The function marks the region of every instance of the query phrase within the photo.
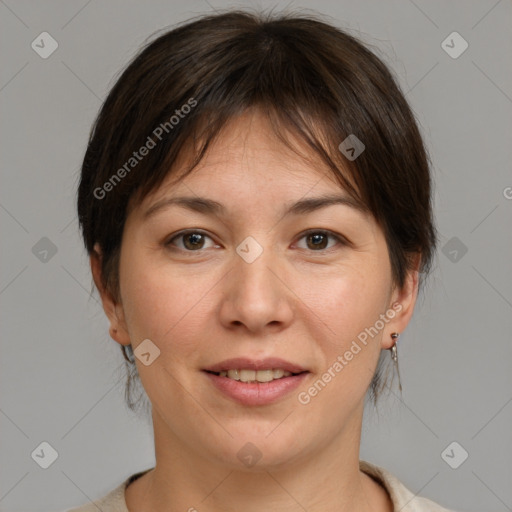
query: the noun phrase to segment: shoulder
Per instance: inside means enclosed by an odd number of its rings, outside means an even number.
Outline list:
[[[366,461],[360,460],[360,469],[362,471],[375,479],[388,491],[395,509],[404,512],[456,512],[453,510],[447,509],[429,499],[417,496],[412,492],[390,472],[383,468],[370,463]],[[149,470],[147,470],[130,476],[106,495],[100,499],[85,505],[75,508],[67,510],[66,512],[97,512],[99,508],[103,512],[129,512],[126,505],[125,496],[125,490],[129,483],[141,476]]]
[[[103,497],[87,504],[67,510],[66,512],[98,512],[99,509],[102,512],[129,512],[125,500],[125,492],[126,488],[130,483],[150,470],[149,469],[134,474],[127,478],[120,484]]]
[[[128,512],[124,497],[124,493],[128,480],[127,480],[111,491],[106,495],[100,499],[78,507],[76,508],[70,509],[66,512],[98,512],[99,509],[103,512]]]
[[[387,470],[366,461],[360,460],[360,470],[377,480],[388,492],[391,498],[395,510],[399,510],[402,512],[456,512],[456,511],[445,508],[431,500],[418,496],[411,491],[399,480],[391,473]]]

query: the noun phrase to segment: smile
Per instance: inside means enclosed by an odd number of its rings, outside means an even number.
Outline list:
[[[292,372],[278,368],[278,369],[253,370],[249,369],[233,369],[217,372],[211,372],[222,377],[226,377],[230,379],[247,383],[256,383],[254,382],[264,383],[294,375]]]

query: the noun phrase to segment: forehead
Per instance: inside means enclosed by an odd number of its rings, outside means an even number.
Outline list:
[[[170,195],[220,195],[223,201],[253,199],[282,202],[288,199],[300,197],[311,192],[331,193],[343,190],[331,171],[318,155],[294,134],[289,132],[285,134],[287,144],[280,140],[274,131],[267,117],[257,110],[252,109],[228,122],[210,146],[199,164],[186,177],[181,170],[187,168],[195,153],[191,142],[184,147],[172,170],[160,186],[144,199],[143,205],[147,205]]]

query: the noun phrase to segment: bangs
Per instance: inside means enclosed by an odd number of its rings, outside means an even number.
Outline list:
[[[154,169],[142,183],[133,182],[134,190],[128,191],[130,198],[127,215],[149,195],[153,193],[171,176],[175,177],[170,186],[176,185],[193,171],[201,162],[211,147],[222,137],[225,128],[244,114],[257,111],[265,116],[272,131],[273,136],[312,167],[317,168],[320,161],[326,168],[329,174],[357,203],[363,211],[369,211],[365,201],[361,196],[356,181],[357,175],[351,162],[347,164],[338,148],[340,138],[332,133],[332,125],[325,124],[326,116],[316,112],[307,114],[289,110],[266,104],[260,102],[242,106],[235,112],[230,108],[224,116],[220,106],[214,110],[215,116],[204,112],[190,123],[188,138],[178,145],[178,151],[173,151],[173,144],[168,147],[163,146],[163,150],[168,149],[167,155],[160,168]]]

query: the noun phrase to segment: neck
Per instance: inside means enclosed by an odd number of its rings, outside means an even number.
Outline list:
[[[225,464],[220,464],[189,447],[172,435],[158,413],[152,411],[155,436],[156,467],[128,486],[125,497],[130,512],[161,512],[189,511],[214,512],[234,512],[242,509],[246,512],[260,512],[264,510],[323,512],[389,512],[393,510],[388,494],[377,482],[359,470],[359,453],[362,412],[354,425],[348,425],[338,436],[335,441],[314,450],[314,456],[306,454],[284,462],[265,463],[264,457],[254,466],[245,470]]]

